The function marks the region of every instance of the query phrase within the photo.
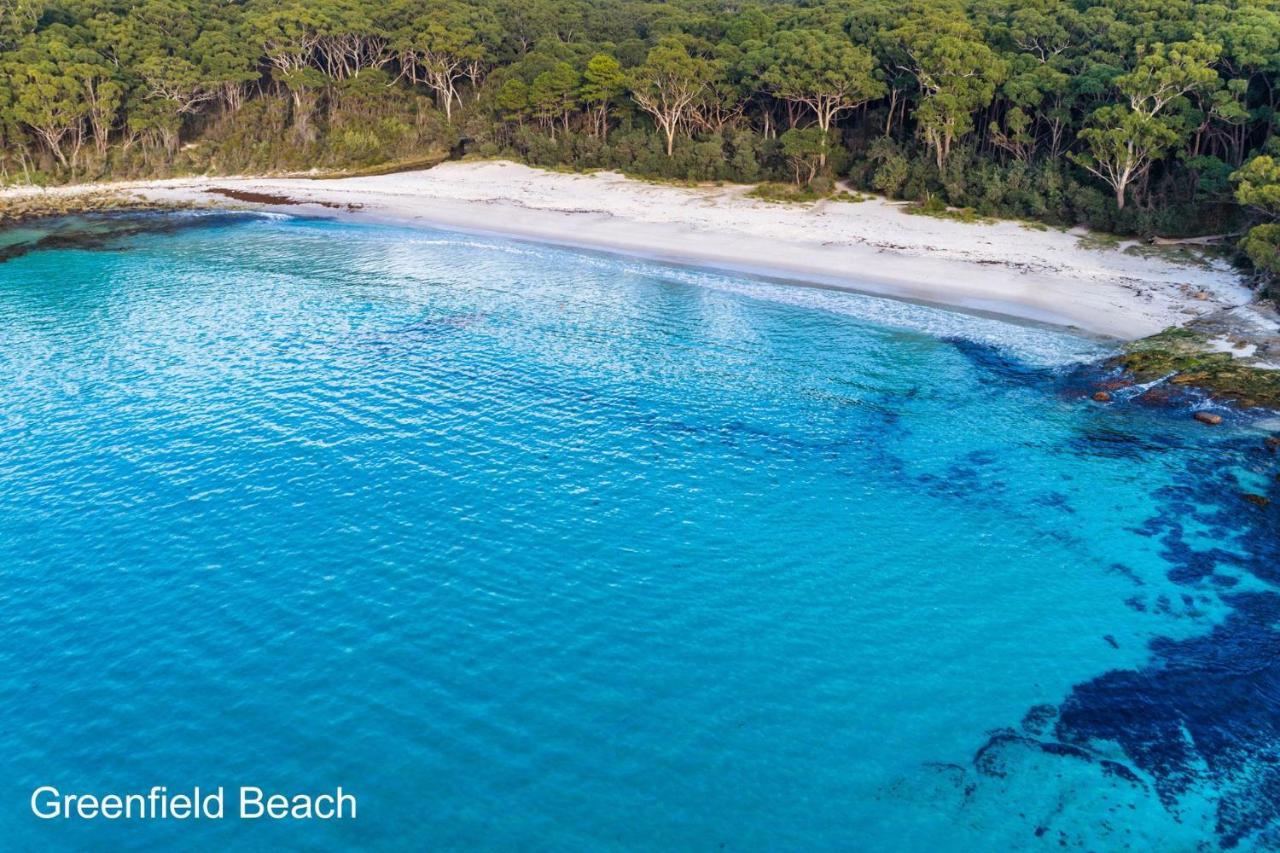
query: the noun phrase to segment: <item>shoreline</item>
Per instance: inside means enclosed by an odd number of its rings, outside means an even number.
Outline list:
[[[747,185],[688,188],[644,182],[612,173],[579,174],[544,171],[508,161],[448,162],[427,170],[348,178],[206,177],[0,190],[0,203],[119,192],[159,206],[248,208],[397,225],[419,226],[603,252],[897,299],[988,316],[1065,328],[1102,338],[1136,340],[1254,300],[1254,294],[1226,262],[1184,263],[1159,250],[1142,255],[1124,251],[1129,245],[1092,247],[1081,244],[1082,232],[1033,227],[1010,221],[968,223],[908,213],[882,199],[785,204],[749,198]]]

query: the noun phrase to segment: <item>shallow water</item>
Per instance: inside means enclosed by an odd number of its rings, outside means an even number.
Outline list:
[[[0,271],[0,726],[0,834],[9,849],[162,845],[398,849],[1194,849],[1198,844],[1273,847],[1280,796],[1278,514],[1240,500],[1240,491],[1277,494],[1276,458],[1264,453],[1259,428],[1238,418],[1213,431],[1176,412],[1083,402],[1072,389],[1071,366],[1103,349],[1068,335],[882,300],[491,239],[278,217],[170,216],[93,223],[89,241],[13,236]],[[356,822],[42,823],[29,813],[28,796],[40,784],[88,792],[247,785],[315,793],[340,785],[360,798]]]

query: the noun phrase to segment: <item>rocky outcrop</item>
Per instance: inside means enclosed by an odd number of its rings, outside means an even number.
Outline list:
[[[1213,398],[1231,402],[1246,408],[1258,407],[1280,409],[1280,314],[1273,303],[1260,302],[1213,313],[1181,328],[1173,328],[1131,344],[1124,353],[1112,360],[1111,366],[1124,368],[1139,382],[1164,380],[1173,385],[1201,389]]]

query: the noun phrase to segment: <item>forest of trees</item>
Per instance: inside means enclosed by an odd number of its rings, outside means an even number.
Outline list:
[[[1280,139],[1275,130],[1280,79],[1280,0],[813,0],[809,2],[591,0],[0,0],[0,182],[49,182],[186,173],[360,168],[447,152],[514,156],[539,165],[615,169],[659,179],[791,181],[825,193],[836,179],[897,197],[1061,224],[1081,223],[1125,233],[1233,233],[1258,268],[1280,274]]]

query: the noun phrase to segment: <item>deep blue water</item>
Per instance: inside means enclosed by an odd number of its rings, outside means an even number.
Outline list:
[[[443,232],[264,217],[172,216],[64,223],[0,235],[0,835],[5,849],[155,848],[690,850],[1269,849],[1280,843],[1280,504],[1253,506],[1240,493],[1277,494],[1277,459],[1261,445],[1270,423],[1234,417],[1215,431],[1169,409],[1082,401],[1074,366],[1105,351],[1082,338],[894,302]],[[249,785],[290,792],[343,788],[359,796],[359,818],[344,822],[39,822],[27,807],[32,788],[46,784],[77,793]]]

